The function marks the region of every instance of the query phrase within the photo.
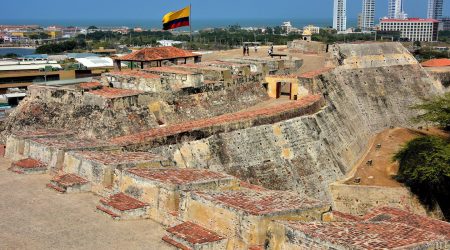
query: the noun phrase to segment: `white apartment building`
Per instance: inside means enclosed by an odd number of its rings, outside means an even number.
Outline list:
[[[438,36],[438,31],[439,21],[433,19],[411,18],[405,19],[381,19],[380,24],[380,31],[400,31],[400,37],[404,39],[408,39],[410,41],[436,41]]]
[[[334,4],[333,23],[333,28],[337,30],[339,32],[346,31],[347,27],[347,23],[346,4],[346,0],[334,0]]]
[[[403,0],[389,0],[388,5],[388,18],[391,19],[405,19],[407,18],[407,14],[404,12],[403,5]]]
[[[443,0],[428,0],[428,9],[427,14],[428,18],[436,19],[438,20],[442,18],[443,8]]]
[[[375,11],[375,0],[363,0],[362,3],[361,23],[361,27],[360,27],[363,31],[367,31],[372,29],[374,27]]]

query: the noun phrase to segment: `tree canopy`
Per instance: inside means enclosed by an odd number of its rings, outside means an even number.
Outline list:
[[[399,170],[396,179],[409,187],[412,192],[418,196],[422,203],[431,209],[437,204],[443,212],[446,219],[450,221],[450,139],[432,136],[424,136],[415,139],[407,143],[400,151],[396,153],[393,159],[399,162]],[[450,123],[450,92],[440,96],[436,97],[421,104],[414,106],[413,109],[425,111],[421,114],[414,119],[417,122],[424,122],[436,124],[449,131]]]
[[[421,104],[414,106],[413,109],[425,111],[423,114],[417,116],[414,120],[417,122],[429,122],[438,125],[446,130],[450,130],[450,93],[447,93],[442,96],[439,96],[432,99]]]
[[[431,209],[438,203],[448,221],[450,218],[450,143],[445,139],[432,136],[423,136],[415,139],[409,142],[394,156],[394,160],[398,161],[400,167],[396,179],[410,188],[412,192],[416,194],[423,203]]]

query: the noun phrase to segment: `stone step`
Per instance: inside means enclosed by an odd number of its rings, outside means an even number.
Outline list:
[[[194,223],[190,222],[185,222],[178,225],[167,229],[168,235],[164,236],[162,240],[171,245],[179,249],[187,250],[202,249],[225,249],[226,247],[227,239],[219,235],[214,232],[209,230]]]
[[[45,185],[47,186],[45,187],[47,187],[61,193],[65,193],[66,191],[66,190],[56,185],[51,184],[53,183],[49,183]]]
[[[110,216],[115,219],[127,220],[140,219],[147,219],[147,213],[149,205],[123,193],[118,193],[106,198],[100,200],[100,205],[97,206],[97,210],[106,214]]]
[[[162,240],[168,244],[178,249],[185,250],[193,250],[193,249],[180,243],[168,236],[163,236]]]
[[[46,173],[47,169],[47,164],[44,163],[38,160],[31,158],[26,158],[12,163],[10,168],[8,169],[11,171],[20,174],[42,174]]]
[[[88,192],[91,190],[91,186],[90,182],[83,178],[77,175],[70,173],[71,174],[66,174],[55,176],[50,182],[47,186],[48,187],[62,193],[69,193]]]

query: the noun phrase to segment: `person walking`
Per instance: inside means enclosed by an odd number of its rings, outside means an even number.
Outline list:
[[[247,56],[249,56],[249,51],[250,49],[248,45],[247,46],[247,50],[246,48]]]
[[[246,45],[243,45],[243,56],[247,55],[246,54]]]

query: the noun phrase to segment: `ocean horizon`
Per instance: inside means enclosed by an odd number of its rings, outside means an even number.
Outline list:
[[[92,25],[102,28],[121,27],[125,26],[130,28],[139,27],[147,29],[161,29],[162,25],[161,20],[157,19],[81,19],[77,20],[73,19],[0,19],[0,25],[38,25],[42,27],[46,27],[55,25],[64,26],[72,26],[84,28],[88,27]],[[312,24],[321,27],[327,27],[332,26],[332,19],[294,18],[282,18],[260,19],[194,19],[192,21],[192,28],[195,30],[199,30],[209,28],[224,28],[233,25],[239,25],[242,27],[252,27],[261,28],[279,26],[286,21],[291,21],[292,25],[299,28]],[[356,25],[356,20],[348,19],[348,26],[350,27]]]

